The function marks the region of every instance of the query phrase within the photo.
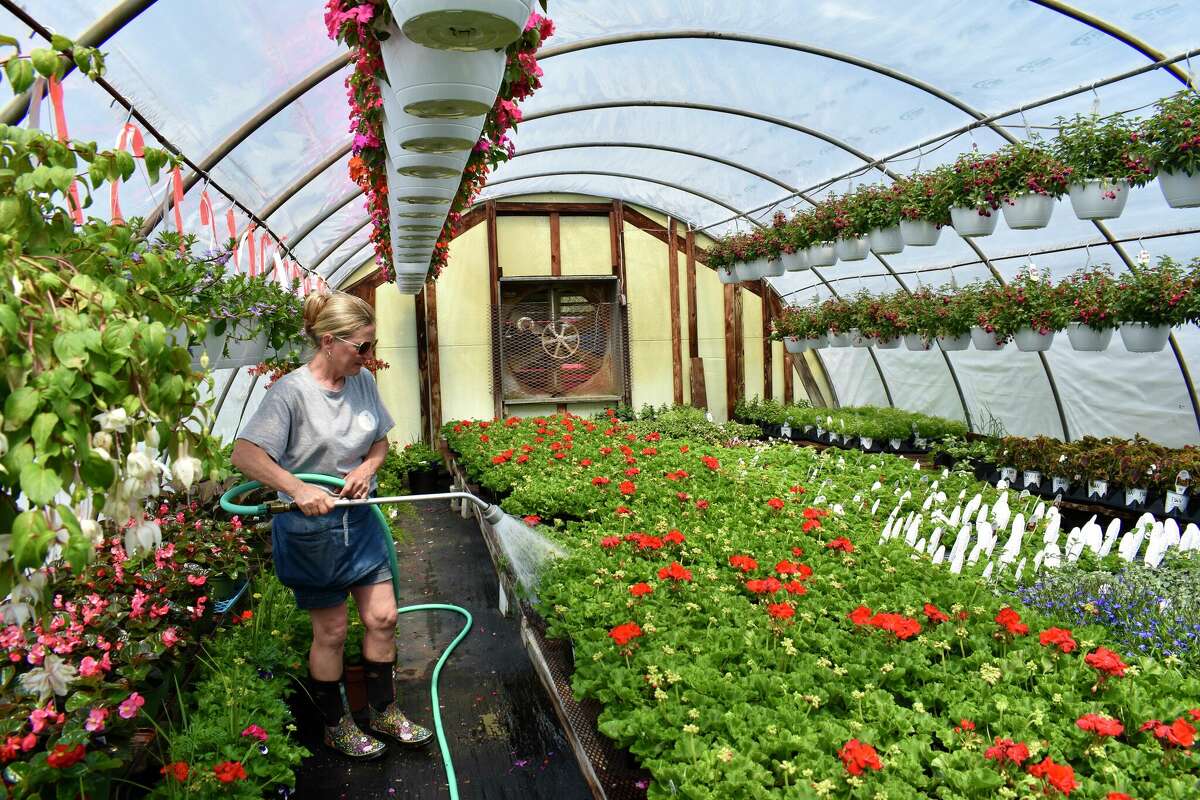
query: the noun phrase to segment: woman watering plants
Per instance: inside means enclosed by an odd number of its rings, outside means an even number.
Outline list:
[[[347,592],[354,597],[366,630],[363,648],[370,731],[408,745],[425,744],[432,732],[409,721],[396,705],[394,679],[396,611],[387,551],[391,541],[367,505],[334,509],[335,497],[319,487],[298,480],[293,473],[314,473],[344,477],[341,498],[364,498],[375,489],[375,473],[384,461],[388,446],[386,434],[395,424],[382,403],[372,375],[362,368],[375,343],[374,311],[366,302],[350,294],[311,294],[304,303],[304,328],[317,353],[307,364],[281,378],[266,394],[257,412],[239,433],[231,459],[237,469],[279,492],[282,500],[294,502],[301,511],[275,515],[272,528],[273,560],[279,580],[293,590],[298,606],[309,613],[314,633],[309,659],[312,694],[324,720],[325,744],[351,758],[371,758],[382,754],[386,744],[358,728],[342,698],[343,648],[347,632]]]

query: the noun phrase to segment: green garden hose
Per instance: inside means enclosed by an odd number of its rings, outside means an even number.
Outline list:
[[[377,505],[372,507],[379,522],[384,536],[388,537],[388,557],[398,614],[422,611],[451,611],[462,615],[466,619],[462,629],[446,648],[436,663],[432,675],[430,692],[435,731],[442,757],[450,794],[452,800],[459,800],[456,776],[440,713],[438,685],[441,671],[451,653],[470,631],[474,620],[469,611],[459,606],[447,604],[425,604],[400,606],[400,584],[398,563],[394,544],[391,540],[390,527],[381,509]],[[234,487],[222,495],[220,502],[223,509],[230,513],[250,516],[266,514],[270,509],[267,503],[251,506],[235,504],[231,499],[262,486],[261,482],[251,481]],[[345,483],[342,479],[325,474],[295,474],[302,481],[341,488]]]

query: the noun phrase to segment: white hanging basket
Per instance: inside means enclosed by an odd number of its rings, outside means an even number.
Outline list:
[[[1129,196],[1129,183],[1124,181],[1112,182],[1095,179],[1069,185],[1069,197],[1073,210],[1078,219],[1085,220],[1111,219],[1119,217],[1123,211]]]
[[[901,343],[899,336],[885,341],[877,338],[872,340],[873,346],[882,350],[889,350],[898,349]]]
[[[807,250],[799,250],[793,253],[781,253],[781,258],[785,270],[791,272],[797,272],[811,269],[808,259]]]
[[[445,154],[427,153],[410,153],[399,148],[398,143],[394,148],[392,142],[388,142],[388,154],[387,158],[390,168],[399,175],[420,180],[447,180],[456,179],[460,180],[470,152],[462,151]]]
[[[386,40],[380,42],[381,53],[396,106],[406,114],[423,119],[452,119],[481,118],[491,111],[503,77],[506,56],[503,50],[486,50],[479,52],[445,52],[422,47],[394,31]]]
[[[198,370],[201,366],[201,353],[208,353],[208,369],[212,370],[248,366],[257,364],[263,360],[267,349],[267,339],[264,333],[251,336],[252,322],[243,320],[229,321],[224,334],[216,334],[215,323],[209,323],[204,343],[192,347],[193,365]]]
[[[906,349],[913,351],[926,351],[930,349],[931,345],[929,341],[919,334],[905,334],[902,338]]]
[[[862,334],[860,330],[856,328],[852,328],[849,332],[852,347],[863,348],[869,347],[872,343],[871,339]]]
[[[942,229],[926,220],[901,220],[899,227],[904,243],[908,246],[932,246],[937,244]]]
[[[735,273],[740,281],[752,281],[775,275],[775,268],[767,258],[761,258],[748,262],[742,262],[735,265]],[[776,260],[780,274],[782,274],[782,264]]]
[[[981,327],[972,327],[970,337],[975,349],[982,351],[996,351],[1003,350],[1007,343],[1006,341],[997,343],[994,334],[987,331]]]
[[[807,250],[808,261],[811,267],[820,267],[831,266],[837,263],[838,257],[836,245],[831,242],[811,245]]]
[[[831,332],[828,334],[829,340],[829,346],[833,348],[842,348],[851,346],[851,334],[848,332]]]
[[[953,228],[963,237],[979,237],[991,235],[995,230],[998,220],[998,216],[995,211],[990,209],[987,215],[980,214],[975,208],[953,207],[950,210]]]
[[[716,273],[721,284],[734,284],[738,282],[738,279],[734,268],[731,266],[729,267],[720,267],[716,268]]]
[[[418,117],[404,112],[391,86],[385,81],[380,81],[379,86],[384,112],[384,128],[390,154],[398,151],[393,148],[393,141],[399,150],[415,153],[435,153],[442,154],[464,151],[471,151],[477,142],[486,116],[476,116],[459,119],[430,119]]]
[[[1158,176],[1159,184],[1168,205],[1174,208],[1188,208],[1200,206],[1200,173],[1189,175],[1185,173],[1167,172],[1160,172]]]
[[[881,255],[897,254],[903,251],[905,244],[899,225],[887,228],[877,228],[870,231],[868,235],[870,249],[876,254]]]
[[[450,205],[457,191],[459,180],[423,180],[397,175],[391,175],[388,180],[389,188],[389,202],[394,196],[396,203],[396,214],[400,215],[409,206],[431,206],[442,209],[443,218],[448,213]]]
[[[1122,323],[1119,328],[1122,341],[1127,351],[1138,353],[1145,353],[1158,352],[1164,349],[1166,345],[1171,332],[1170,326],[1156,326],[1143,323]]]
[[[838,259],[842,261],[860,261],[866,259],[870,250],[867,236],[858,236],[847,238],[839,238],[836,243],[836,251]]]
[[[970,333],[965,333],[960,335],[951,337],[943,336],[936,337],[940,348],[946,352],[964,351],[970,346],[972,339]]]
[[[788,353],[797,354],[804,352],[807,348],[807,341],[795,336],[788,336],[783,339],[784,347]]]
[[[783,275],[785,271],[785,267],[782,258],[770,258],[764,259],[765,265],[762,269],[762,273],[760,277],[764,278],[771,277],[779,277]]]
[[[465,52],[504,49],[520,36],[531,13],[533,0],[419,0],[389,0],[389,5],[405,36],[417,44],[438,50]]]
[[[804,340],[807,349],[814,349],[825,348],[829,346],[829,334],[819,336],[810,338]]]
[[[1114,329],[1097,330],[1080,322],[1071,322],[1067,330],[1068,338],[1074,351],[1098,352],[1106,350],[1113,336]]]
[[[1048,350],[1054,341],[1055,331],[1043,334],[1030,328],[1022,328],[1014,333],[1013,339],[1018,350],[1025,352],[1042,352]]]
[[[1001,209],[1008,227],[1017,230],[1041,229],[1048,225],[1056,203],[1056,197],[1031,193],[1008,199],[1001,203]]]

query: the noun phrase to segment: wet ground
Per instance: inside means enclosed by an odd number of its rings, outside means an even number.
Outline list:
[[[403,604],[450,603],[464,607],[474,616],[474,627],[443,668],[440,683],[441,712],[457,774],[460,797],[493,800],[585,800],[591,796],[548,699],[522,646],[516,621],[502,617],[497,608],[497,579],[475,520],[463,520],[444,503],[418,505],[404,526],[410,535],[400,550]],[[315,710],[305,701],[293,700],[302,742],[314,753],[297,771],[296,800],[442,799],[450,796],[436,740],[424,749],[410,750],[393,745],[381,760],[353,764],[321,747]],[[400,616],[398,670],[402,707],[414,720],[433,728],[428,685],[438,656],[462,627],[462,616],[449,612],[416,612]]]

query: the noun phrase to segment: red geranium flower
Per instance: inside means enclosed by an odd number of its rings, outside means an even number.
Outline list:
[[[646,447],[640,452],[644,456],[652,456],[657,454],[658,450],[653,447]]]
[[[625,470],[624,474],[628,477],[633,477],[637,475],[641,472],[640,468],[634,467],[630,467]]]
[[[617,516],[624,517],[631,516],[633,512],[631,511],[633,510],[625,506],[618,506],[614,512]]]
[[[1076,724],[1081,730],[1095,733],[1099,737],[1113,737],[1121,735],[1124,731],[1124,727],[1120,721],[1106,716],[1089,713],[1077,719]]]
[[[621,539],[616,536],[608,536],[601,539],[601,546],[607,549],[613,549],[619,546]]]
[[[767,505],[772,509],[776,511],[780,511],[785,507],[785,503],[782,499],[778,498],[772,498],[767,501]]]
[[[215,765],[212,770],[220,782],[225,783],[231,783],[237,781],[245,780],[247,775],[241,763],[234,761],[226,761]]]
[[[1134,798],[1129,795],[1122,792],[1115,792],[1110,792],[1106,795],[1105,800],[1134,800]]]
[[[949,617],[938,609],[934,604],[926,603],[923,608],[923,611],[930,623],[935,625],[948,621]]]
[[[636,491],[636,485],[631,481],[623,481],[618,487],[621,494],[626,495],[633,495]]]
[[[629,622],[614,627],[610,630],[609,635],[617,645],[623,647],[627,645],[634,639],[643,635],[643,631],[637,623],[633,622]]]
[[[705,510],[709,508],[709,501],[702,499],[698,499],[695,504],[696,508],[700,510]]]
[[[585,458],[579,462],[581,466],[586,467],[591,466],[593,463],[591,459]]]
[[[1062,653],[1069,653],[1074,651],[1077,647],[1077,643],[1073,638],[1070,630],[1056,627],[1052,627],[1042,631],[1039,635],[1039,641],[1043,646],[1054,647],[1058,647]]]
[[[602,476],[594,476],[591,482],[593,486],[605,486],[611,483],[611,481],[609,478]]]
[[[799,485],[793,485],[789,487],[789,492],[795,494],[801,494],[805,493],[804,487]]]
[[[751,592],[755,594],[774,594],[782,589],[782,583],[777,579],[773,577],[769,577],[765,579],[757,579],[746,581],[746,588]]]
[[[954,733],[960,733],[974,731],[976,727],[972,721],[968,719],[960,719],[960,724],[954,727]]]
[[[798,557],[803,556],[804,552],[803,548],[799,547],[792,547],[791,550],[792,555]]]
[[[1118,653],[1103,647],[1099,647],[1094,651],[1085,656],[1085,662],[1100,672],[1102,679],[1113,676],[1122,677],[1128,666],[1122,660]]]
[[[692,580],[692,573],[677,561],[672,563],[667,567],[661,568],[657,573],[660,580],[664,580],[669,579],[676,582],[687,582]]]
[[[629,593],[635,597],[641,597],[645,595],[652,594],[654,590],[652,586],[645,582],[640,582],[630,586]]]
[[[189,766],[187,762],[181,761],[177,761],[166,765],[160,769],[160,773],[181,782],[187,781],[189,773]]]
[[[706,455],[701,458],[702,463],[711,470],[718,470],[720,466],[719,460],[714,457]]]
[[[785,620],[794,616],[795,612],[794,608],[788,603],[774,603],[768,605],[768,613],[772,618],[780,620]]]
[[[1008,607],[1004,607],[996,616],[994,621],[1006,629],[1008,633],[1015,636],[1024,635],[1028,633],[1028,624],[1022,623],[1019,613]]]
[[[1188,748],[1194,745],[1196,730],[1185,718],[1181,717],[1169,725],[1163,723],[1157,720],[1151,720],[1143,724],[1139,730],[1143,731],[1150,730],[1164,747],[1177,747]]]
[[[608,455],[612,453],[612,448],[607,446],[602,446],[599,450],[602,455]]]
[[[523,464],[529,462],[529,457],[527,454],[523,454],[518,456],[516,460],[518,464]]]
[[[851,612],[847,617],[857,626],[861,626],[867,624],[872,617],[873,613],[871,609],[864,605],[860,605]]]
[[[688,445],[681,445],[679,448],[679,452],[682,453],[687,453],[690,449]]]
[[[1015,743],[1010,739],[998,737],[994,738],[994,745],[985,751],[985,759],[998,761],[1002,767],[1009,763],[1019,766],[1030,757],[1027,745],[1023,743]]]
[[[729,561],[730,565],[741,570],[743,572],[748,572],[752,571],[758,567],[757,561],[748,555],[740,555],[734,555],[729,557]]]
[[[839,537],[827,543],[827,547],[831,549],[838,550],[848,553],[854,552],[854,546],[846,537]]]
[[[686,502],[690,499],[690,495],[684,492],[677,492],[676,495],[677,499],[681,502]]]
[[[785,584],[783,588],[790,594],[803,595],[807,593],[807,588],[798,580],[792,580]]]
[[[82,744],[78,744],[73,747],[63,744],[57,744],[48,755],[46,761],[48,766],[57,769],[66,769],[84,759],[86,755],[86,747]]]
[[[876,751],[871,745],[863,743],[856,739],[851,739],[839,750],[838,755],[847,771],[852,775],[861,775],[866,769],[881,770],[883,766]]]
[[[526,515],[523,519],[526,524],[530,526],[535,526],[541,523],[541,518],[537,515]]]
[[[665,542],[673,544],[681,544],[686,541],[685,537],[678,529],[671,529],[663,538]]]
[[[1029,773],[1035,777],[1042,778],[1051,786],[1066,796],[1078,786],[1072,768],[1066,764],[1057,764],[1047,755],[1043,761],[1029,768]]]

